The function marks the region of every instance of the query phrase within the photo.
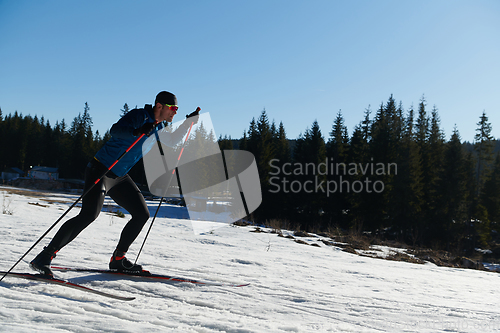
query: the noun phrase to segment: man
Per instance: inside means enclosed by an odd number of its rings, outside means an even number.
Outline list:
[[[129,212],[133,216],[123,229],[118,244],[110,260],[109,269],[123,271],[142,271],[142,266],[131,263],[125,256],[130,246],[139,234],[149,217],[149,212],[145,201],[140,191],[131,178],[127,173],[142,157],[142,144],[149,135],[163,128],[163,121],[171,122],[178,109],[176,96],[170,92],[162,91],[156,97],[154,107],[148,104],[142,109],[134,109],[129,112],[113,125],[110,131],[111,138],[96,154],[85,170],[85,184],[84,191],[91,187],[105,172],[106,174],[82,199],[82,207],[79,214],[62,225],[48,246],[30,262],[31,268],[47,275],[53,276],[50,265],[57,252],[69,243],[82,231],[96,219],[102,208],[106,193],[119,205]],[[190,121],[185,121],[172,135],[172,142],[179,142],[187,131]],[[131,148],[110,171],[106,172],[109,168],[141,134],[145,134],[142,140]]]

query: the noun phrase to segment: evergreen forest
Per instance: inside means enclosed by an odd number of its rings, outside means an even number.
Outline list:
[[[85,167],[97,151],[110,138],[107,132],[102,138],[98,131],[93,133],[92,128],[93,124],[89,105],[85,103],[83,113],[79,113],[69,125],[63,120],[52,126],[49,121],[45,121],[43,116],[39,118],[31,115],[24,116],[17,112],[4,116],[0,110],[0,165],[3,170],[10,167],[16,167],[26,172],[33,166],[58,167],[61,178],[68,178],[83,179]]]
[[[253,153],[258,167],[262,192],[262,205],[250,216],[255,222],[308,231],[326,232],[338,229],[368,233],[410,244],[466,253],[479,249],[493,249],[499,241],[497,232],[500,219],[500,158],[486,113],[479,114],[474,143],[463,142],[456,127],[449,138],[444,137],[437,108],[429,109],[423,96],[416,107],[406,109],[391,96],[374,111],[367,107],[364,118],[350,133],[345,125],[341,110],[333,116],[330,133],[323,134],[316,120],[297,139],[289,140],[282,122],[270,121],[264,109],[258,118],[252,120],[240,139],[234,140],[227,136],[218,138],[220,149],[243,149]],[[86,164],[110,137],[108,133],[93,132],[89,106],[86,102],[82,111],[69,125],[63,120],[52,125],[42,117],[18,114],[3,115],[0,108],[0,166],[4,169],[15,166],[26,172],[30,167],[39,165],[59,168],[60,178],[82,179]],[[130,173],[136,182],[144,185],[145,179],[141,162]],[[126,113],[129,109],[126,103],[120,114]]]
[[[253,214],[255,220],[308,231],[333,231],[337,229],[374,235],[383,239],[390,239],[416,246],[424,246],[468,255],[478,249],[496,248],[499,241],[497,232],[500,219],[500,155],[497,148],[497,142],[492,135],[492,127],[485,112],[479,115],[474,143],[462,142],[459,131],[456,127],[449,138],[444,137],[437,108],[429,109],[423,95],[417,108],[411,107],[407,110],[391,96],[374,111],[368,107],[363,118],[349,135],[341,110],[333,119],[330,132],[325,136],[316,120],[296,140],[288,141],[283,123],[270,122],[264,109],[258,119],[254,118],[238,143],[240,148],[252,152],[258,165],[263,197],[262,205]],[[223,141],[227,145],[227,136]]]

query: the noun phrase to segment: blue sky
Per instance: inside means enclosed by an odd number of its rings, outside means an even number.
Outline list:
[[[288,138],[296,138],[317,120],[327,141],[336,114],[341,109],[350,133],[363,118],[365,109],[370,105],[373,112],[392,95],[406,110],[413,104],[415,108],[424,94],[430,111],[435,104],[439,111],[442,127],[448,140],[456,123],[463,140],[472,141],[481,113],[485,110],[493,127],[493,135],[500,139],[500,1],[423,0],[419,1],[360,0],[344,1],[325,0],[299,1],[288,0],[218,1],[48,1],[0,0],[0,107],[4,115],[12,112],[42,116],[53,125],[64,118],[68,124],[83,110],[85,102],[89,103],[94,129],[103,134],[117,119],[124,104],[134,107],[153,102],[157,92],[167,90],[177,94],[180,108],[176,121],[200,106],[203,112],[209,112],[217,134],[240,138],[252,119],[265,108],[270,119],[284,123]]]

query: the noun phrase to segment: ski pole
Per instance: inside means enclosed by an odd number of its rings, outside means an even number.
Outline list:
[[[102,176],[98,179],[71,205],[45,232],[21,257],[8,271],[4,273],[0,280],[0,281],[14,269],[26,256],[32,249],[36,247],[45,236],[60,222],[79,201],[90,192],[119,161],[142,139],[145,134],[143,133],[126,149],[110,167],[106,170]],[[155,122],[155,126],[159,123]]]
[[[168,187],[169,187],[176,170],[181,157],[185,146],[190,134],[194,122],[192,122],[190,126],[189,130],[187,134],[174,168],[170,176],[164,191],[160,200],[160,202],[155,212],[154,216],[146,234],[143,242],[134,263],[135,266],[148,237],[153,225],[160,207],[164,198],[164,194],[168,191]],[[157,142],[159,146],[159,151],[163,158],[164,165],[166,165],[165,158],[161,144],[159,138],[157,138]],[[195,111],[185,117],[187,118],[198,115],[201,108],[197,107]]]

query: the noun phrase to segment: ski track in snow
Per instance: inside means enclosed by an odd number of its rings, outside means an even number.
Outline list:
[[[497,305],[500,294],[499,273],[439,267],[431,264],[421,265],[356,256],[331,246],[312,247],[267,233],[250,233],[253,228],[227,226],[202,235],[195,235],[183,208],[163,204],[139,261],[144,267],[154,273],[233,283],[252,283],[245,287],[222,287],[126,279],[116,276],[92,273],[54,272],[58,277],[99,290],[121,295],[137,297],[134,301],[124,302],[55,285],[6,277],[0,284],[0,332],[232,332],[236,333],[257,332],[500,332],[500,310]],[[22,195],[9,192],[9,188],[0,187],[0,199],[14,214],[0,214],[0,238],[3,252],[0,258],[0,270],[7,270],[54,222],[79,195],[52,193]],[[95,268],[105,268],[123,227],[130,217],[120,218],[103,211],[96,221],[58,254],[52,263],[61,266]],[[79,212],[77,206],[13,271],[29,272],[28,263],[48,242],[62,223]],[[129,251],[128,256],[133,262],[147,230],[149,223]],[[153,214],[159,201],[148,201],[149,207]],[[118,208],[111,199],[107,199],[108,206]],[[320,243],[319,239],[309,238],[308,243]]]

